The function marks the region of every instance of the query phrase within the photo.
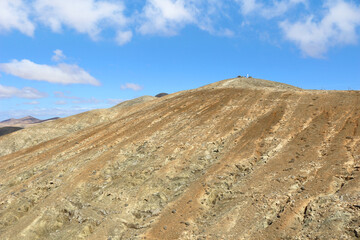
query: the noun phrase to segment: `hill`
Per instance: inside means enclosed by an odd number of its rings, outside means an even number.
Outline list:
[[[112,108],[93,111],[36,125],[0,138],[0,239],[357,239],[360,234],[360,127],[360,91],[310,91],[270,81],[238,78],[223,81],[195,89],[172,94],[159,98],[147,97],[123,103]]]
[[[290,91],[288,90],[299,91],[303,89],[294,86],[278,82],[260,79],[254,78],[239,77],[237,78],[229,79],[213,83],[198,89],[226,88],[232,88],[253,89],[267,90],[280,91]]]

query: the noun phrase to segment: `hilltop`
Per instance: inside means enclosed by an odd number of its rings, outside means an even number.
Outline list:
[[[357,239],[360,235],[360,91],[323,91],[307,90],[284,84],[258,79],[235,78],[222,81],[199,88],[167,95],[160,98],[148,96],[128,101],[108,109],[101,109],[43,123],[0,137],[0,239],[295,239]]]
[[[280,91],[299,91],[303,89],[294,86],[278,82],[260,79],[255,78],[237,77],[239,78],[235,78],[224,80],[210,84],[200,88],[199,89],[223,88],[232,88],[253,89],[265,90]]]

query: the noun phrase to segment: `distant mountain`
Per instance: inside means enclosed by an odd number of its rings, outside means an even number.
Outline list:
[[[41,120],[31,116],[26,116],[26,117],[18,119],[13,118],[5,120],[0,122],[0,127],[11,127],[9,126],[16,127],[25,127],[29,125],[43,122],[53,120],[55,120],[59,118],[57,117],[44,120]]]
[[[1,123],[5,123],[15,120],[14,118],[10,118],[12,119],[8,119],[0,122]]]
[[[1,123],[5,123],[10,125],[21,124],[25,124],[25,123],[27,124],[38,123],[42,121],[38,119],[31,116],[28,116],[23,118],[17,119],[13,118],[2,121]]]

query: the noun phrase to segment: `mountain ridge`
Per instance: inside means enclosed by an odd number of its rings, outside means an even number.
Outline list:
[[[278,82],[261,79],[256,78],[239,77],[235,78],[232,78],[220,81],[200,87],[199,89],[216,88],[234,88],[255,89],[269,90],[282,91],[290,91],[288,90],[296,91],[300,91],[304,89],[302,89],[291,85]]]
[[[360,212],[358,208],[360,196],[360,91],[316,91],[277,87],[230,86],[220,82],[200,88],[176,93],[159,98],[145,98],[113,108],[97,110],[41,124],[4,136],[0,138],[0,174],[5,177],[0,179],[0,239],[36,238],[49,239],[286,239],[356,239],[359,234]]]
[[[13,118],[7,119],[0,122],[0,127],[21,127],[23,128],[31,125],[54,120],[58,119],[58,117],[48,118],[50,119],[41,120],[31,116],[25,116],[27,117],[19,118],[20,119]]]

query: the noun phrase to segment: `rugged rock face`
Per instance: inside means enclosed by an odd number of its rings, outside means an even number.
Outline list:
[[[360,92],[350,91],[308,91],[282,84],[263,81],[265,87],[261,88],[261,80],[255,79],[254,86],[245,79],[231,79],[193,90],[180,92],[159,98],[142,100],[112,108],[90,112],[46,123],[0,137],[0,239],[357,239],[360,235]],[[27,135],[26,142],[18,142]]]

